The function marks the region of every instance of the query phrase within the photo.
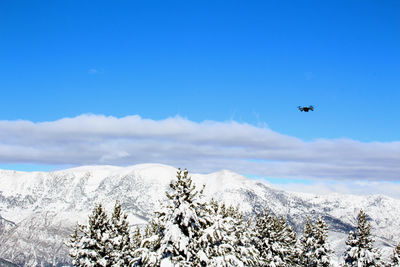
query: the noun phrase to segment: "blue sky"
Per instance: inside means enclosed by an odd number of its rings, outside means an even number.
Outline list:
[[[270,130],[303,141],[348,139],[367,145],[376,142],[391,144],[399,141],[400,123],[400,2],[396,1],[13,1],[0,1],[0,121],[14,123],[21,119],[32,123],[55,122],[64,118],[76,118],[84,114],[94,114],[122,118],[133,115],[158,122],[178,116],[198,125],[205,121],[222,122],[236,122]],[[36,152],[30,156],[13,156],[6,151],[1,158],[0,167],[30,170],[44,166],[75,165],[80,163],[44,160],[45,156]],[[315,112],[301,113],[295,108],[299,105],[316,105]],[[99,163],[94,160],[82,160],[82,164]],[[397,163],[398,157],[385,159]],[[120,162],[103,161],[112,165]],[[283,161],[277,156],[273,161]],[[361,151],[372,151],[370,147]]]

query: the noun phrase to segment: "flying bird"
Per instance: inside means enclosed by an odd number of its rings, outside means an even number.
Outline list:
[[[301,112],[305,111],[303,112],[308,112],[309,110],[314,111],[314,107],[311,105],[307,107],[306,106],[302,107],[303,106],[298,106],[298,108]]]

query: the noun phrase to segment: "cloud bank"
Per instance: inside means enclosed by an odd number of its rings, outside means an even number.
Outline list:
[[[302,183],[292,183],[272,184],[267,182],[270,186],[281,190],[315,194],[324,195],[335,193],[343,194],[368,195],[385,195],[391,197],[400,199],[400,183],[396,182],[378,181],[360,182],[362,181],[336,181],[322,180],[324,181],[319,181],[308,184]]]
[[[20,163],[84,165],[91,164],[129,165],[140,163],[162,163],[187,168],[193,172],[210,172],[224,169],[228,169],[241,173],[268,177],[328,180],[393,181],[400,181],[400,142],[372,142],[366,143],[348,139],[319,139],[309,142],[273,131],[271,129],[233,121],[223,122],[209,121],[195,122],[179,117],[168,118],[163,120],[144,119],[137,115],[118,118],[109,116],[85,114],[80,116],[47,122],[34,122],[22,120],[12,121],[0,121],[0,163]]]

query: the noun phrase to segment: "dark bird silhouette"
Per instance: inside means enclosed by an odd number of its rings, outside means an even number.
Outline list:
[[[314,111],[314,107],[311,105],[307,107],[306,106],[302,107],[303,106],[298,106],[298,108],[301,112],[305,111],[303,112],[308,112],[309,110]]]

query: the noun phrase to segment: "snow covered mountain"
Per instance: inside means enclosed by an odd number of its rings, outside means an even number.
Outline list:
[[[63,244],[77,222],[86,224],[88,216],[96,203],[101,202],[110,213],[116,200],[121,202],[131,224],[143,224],[151,217],[154,210],[165,197],[165,192],[171,179],[176,176],[176,168],[158,164],[142,164],[129,167],[101,166],[88,166],[52,172],[23,172],[0,170],[0,258],[25,266],[61,266],[70,264],[67,248]],[[362,208],[369,217],[376,241],[376,246],[384,248],[386,256],[400,240],[400,200],[382,196],[327,195],[323,196],[280,191],[261,182],[252,180],[230,171],[225,170],[205,175],[201,174],[190,174],[198,186],[205,184],[205,195],[226,203],[236,205],[249,216],[267,207],[275,214],[285,216],[298,233],[301,233],[307,216],[315,218],[321,215],[328,224],[330,240],[338,256],[344,251],[344,242],[350,229],[354,229],[358,212]]]

